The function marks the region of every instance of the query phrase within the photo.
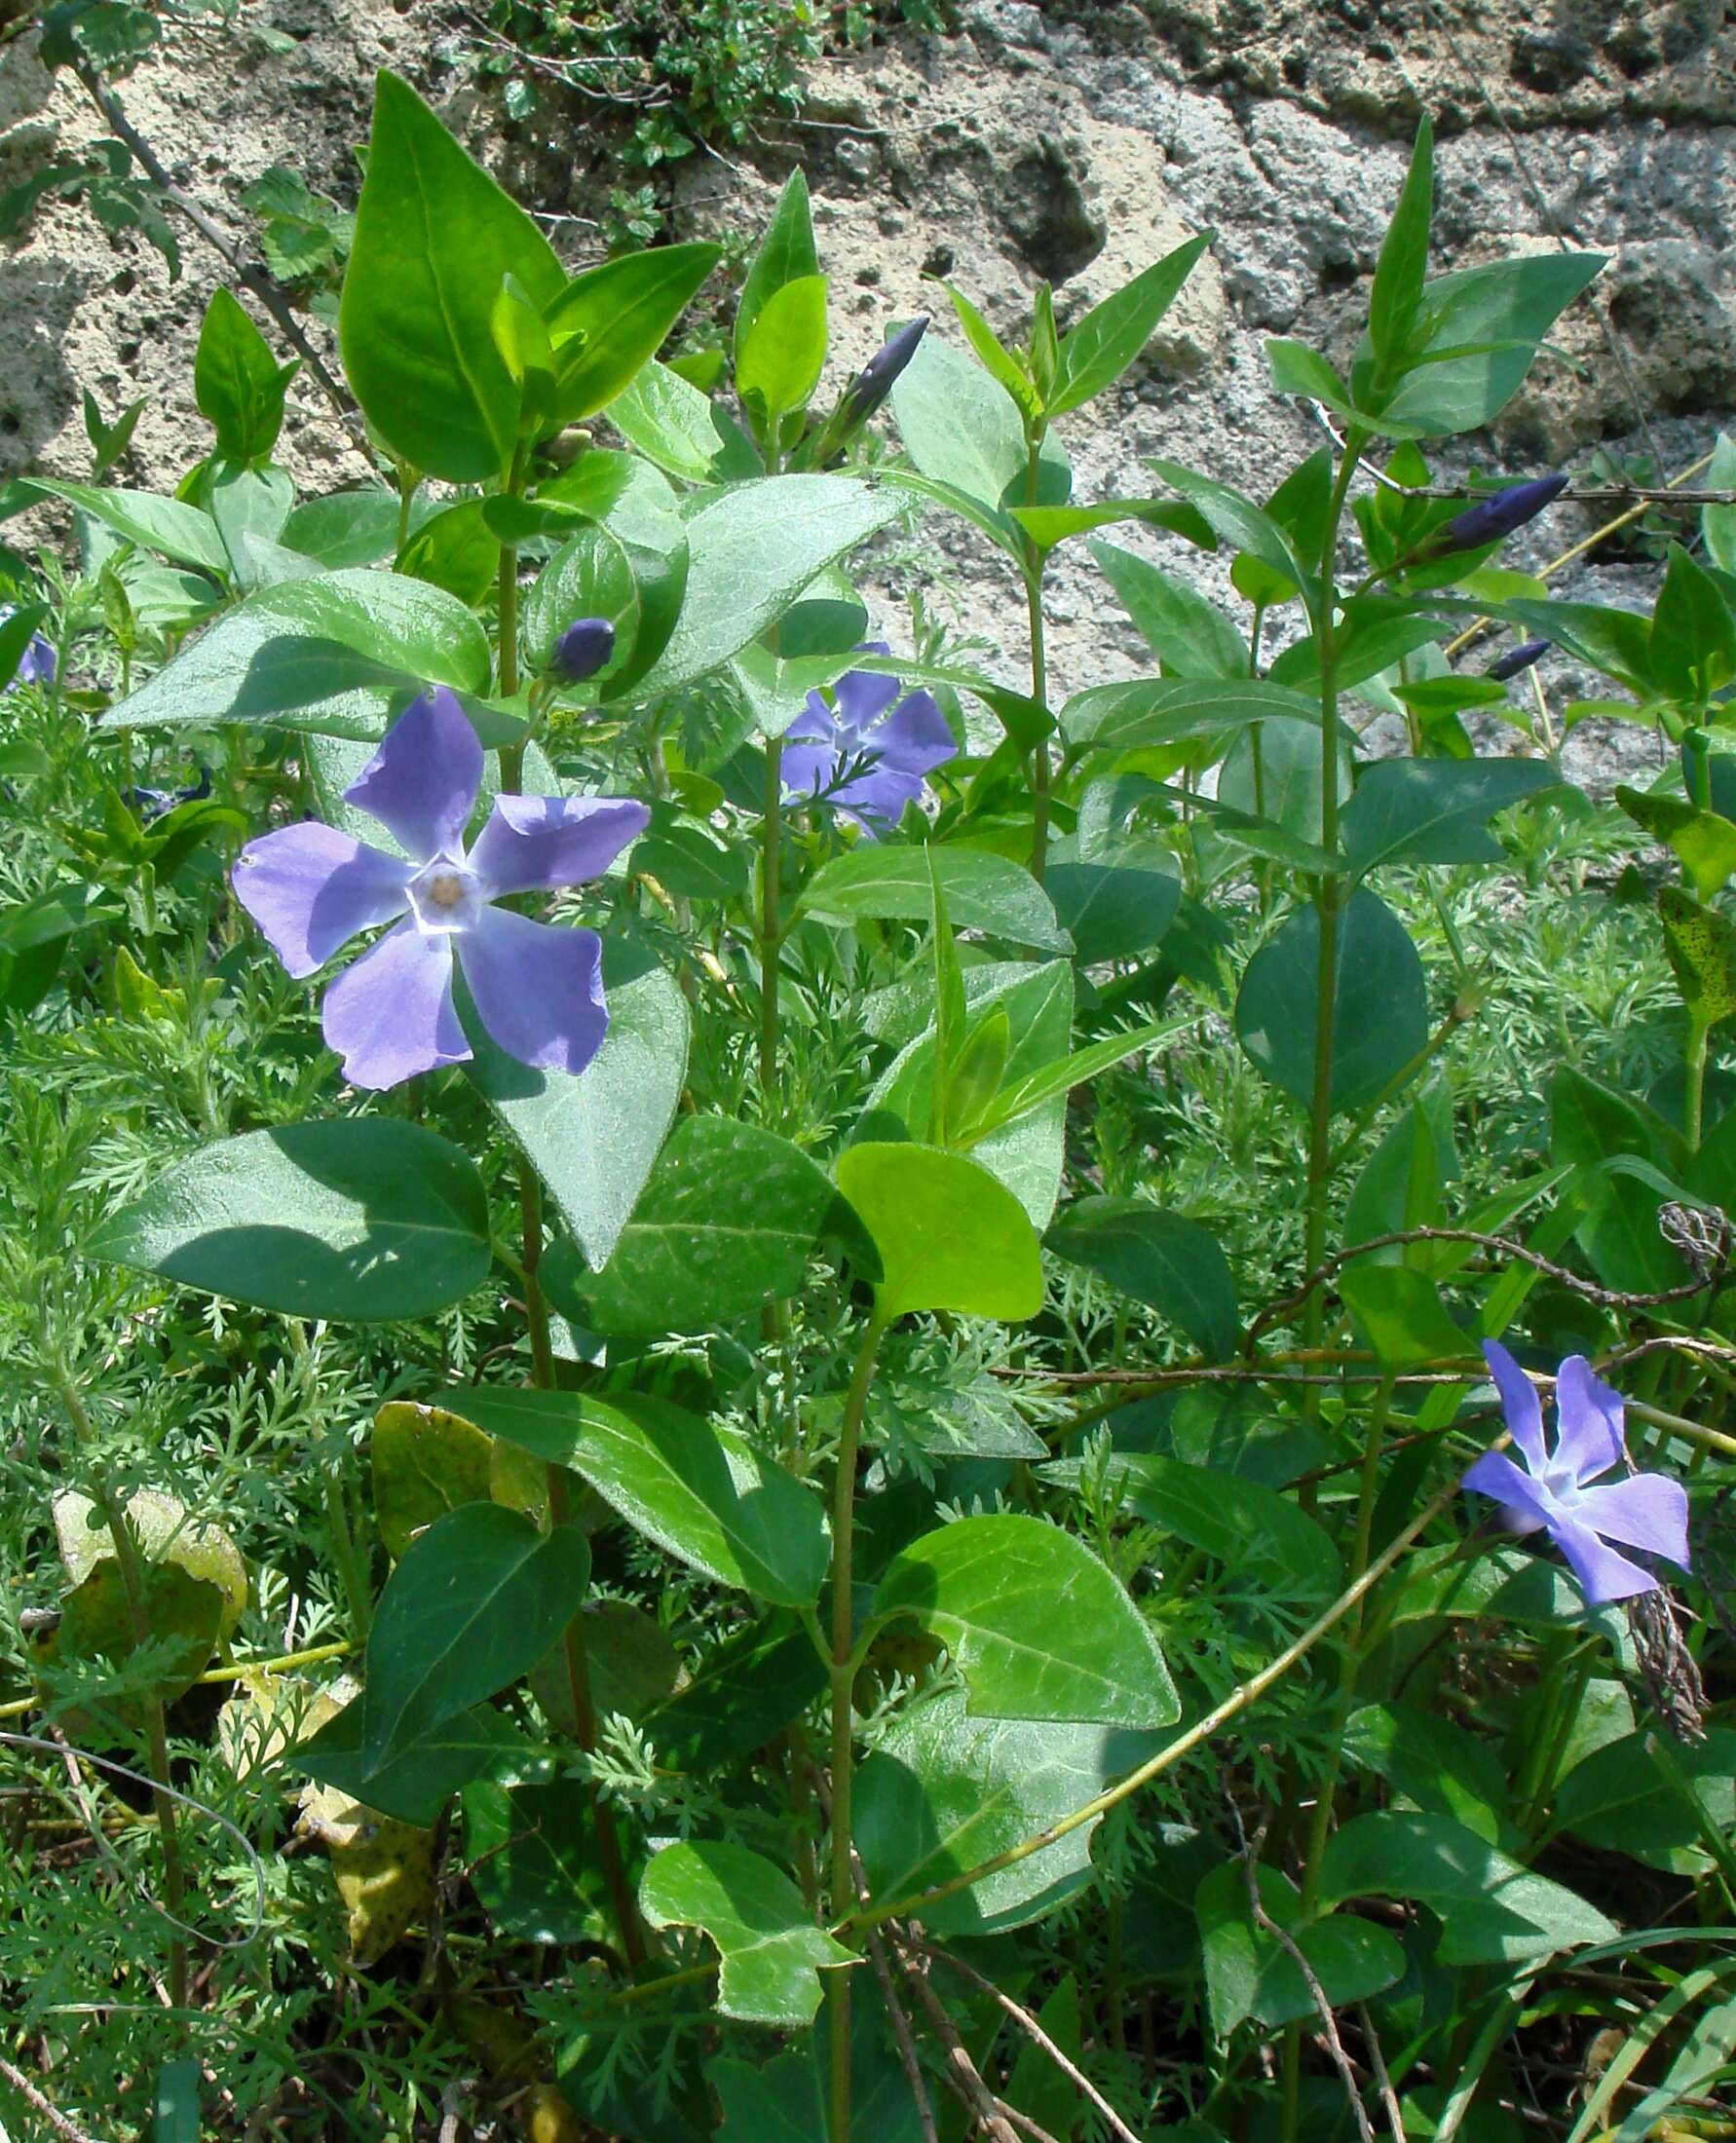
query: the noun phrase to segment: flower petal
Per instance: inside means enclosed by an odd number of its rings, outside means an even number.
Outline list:
[[[935,699],[925,691],[909,694],[863,741],[881,753],[886,763],[902,772],[923,775],[957,756],[958,746]]]
[[[834,688],[840,729],[856,733],[858,738],[891,707],[903,687],[895,675],[876,671],[850,670],[836,680]],[[884,656],[889,652],[885,643],[869,643],[861,651]]]
[[[1557,1414],[1555,1466],[1567,1468],[1576,1483],[1588,1482],[1604,1472],[1620,1458],[1624,1447],[1624,1402],[1618,1393],[1596,1377],[1584,1356],[1576,1355],[1565,1359],[1559,1369],[1556,1390]]]
[[[1553,1523],[1555,1505],[1547,1491],[1501,1451],[1485,1452],[1468,1470],[1461,1482],[1462,1488],[1496,1500],[1511,1530],[1521,1532],[1533,1531],[1540,1525]]]
[[[361,774],[345,792],[345,799],[380,821],[412,858],[423,862],[440,853],[457,854],[480,786],[484,753],[474,731],[451,690],[434,688],[417,698],[393,725]]]
[[[593,1059],[609,1026],[601,976],[601,942],[594,931],[543,924],[501,908],[488,908],[472,930],[458,940],[459,959],[482,1023],[498,1045],[520,1062],[578,1074]]]
[[[780,771],[785,792],[794,797],[814,795],[828,788],[835,779],[841,760],[838,726],[818,691],[809,693],[806,710],[797,716],[784,734]]]
[[[1661,1588],[1657,1578],[1605,1544],[1588,1526],[1560,1515],[1548,1524],[1550,1532],[1571,1567],[1590,1605],[1597,1606]]]
[[[1494,1340],[1485,1340],[1483,1350],[1501,1400],[1506,1425],[1529,1471],[1540,1476],[1546,1463],[1540,1406],[1536,1390],[1509,1351]]]
[[[566,799],[501,794],[497,796],[489,818],[468,857],[489,899],[515,892],[573,884],[601,875],[618,854],[650,822],[648,807],[634,800],[594,797]]]
[[[1681,1484],[1661,1474],[1646,1473],[1583,1490],[1572,1506],[1572,1516],[1602,1537],[1661,1556],[1684,1569],[1690,1568],[1687,1536],[1688,1500]]]
[[[855,819],[873,837],[899,821],[908,803],[920,799],[924,784],[920,774],[906,773],[879,762],[871,751],[863,755],[864,771],[838,790],[834,800],[838,808]]]
[[[470,1059],[472,1053],[464,1035],[452,995],[451,938],[424,934],[407,919],[333,981],[323,1000],[322,1025],[326,1044],[344,1057],[343,1075],[358,1087],[383,1090],[423,1072]]]
[[[234,866],[233,884],[238,899],[258,925],[289,973],[298,978],[313,973],[357,932],[403,913],[413,867],[324,824],[309,820],[266,835],[245,846]]]

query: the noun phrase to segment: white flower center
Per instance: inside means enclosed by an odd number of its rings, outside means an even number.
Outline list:
[[[443,855],[432,859],[410,884],[409,892],[412,915],[425,935],[454,935],[472,929],[485,905],[477,877],[461,859]]]

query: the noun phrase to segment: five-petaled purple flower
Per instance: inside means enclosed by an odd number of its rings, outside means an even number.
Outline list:
[[[835,707],[829,706],[818,690],[809,693],[807,710],[796,718],[785,735],[781,773],[787,790],[794,796],[823,794],[871,835],[901,817],[906,804],[921,797],[926,774],[955,756],[958,747],[934,698],[921,690],[899,697],[899,680],[888,674],[853,669],[838,679]],[[876,642],[862,651],[885,656],[887,647]]]
[[[292,976],[311,975],[361,929],[403,919],[329,986],[323,998],[322,1031],[353,1084],[378,1089],[472,1056],[453,998],[455,956],[483,1026],[500,1048],[528,1065],[577,1073],[594,1057],[608,1026],[595,932],[541,923],[492,903],[514,893],[569,885],[599,875],[649,821],[646,807],[628,799],[500,796],[472,846],[463,841],[481,784],[483,749],[455,696],[442,687],[421,696],[397,720],[345,798],[384,825],[410,860],[386,853],[321,822],[304,821],[250,842],[236,861],[235,890]]]
[[[52,685],[57,674],[57,658],[54,646],[44,635],[37,631],[31,635],[12,676],[3,689],[10,690],[17,684]],[[17,615],[17,606],[10,603],[0,604],[0,625]]]
[[[1688,1568],[1686,1493],[1679,1483],[1659,1474],[1642,1473],[1598,1485],[1598,1479],[1620,1460],[1624,1451],[1624,1407],[1620,1395],[1597,1378],[1583,1355],[1562,1362],[1556,1383],[1556,1431],[1553,1449],[1546,1447],[1537,1391],[1510,1353],[1494,1341],[1483,1345],[1523,1468],[1503,1451],[1488,1451],[1465,1473],[1463,1486],[1499,1502],[1503,1520],[1516,1533],[1545,1529],[1564,1554],[1592,1606],[1660,1589],[1651,1572],[1617,1552],[1612,1540]]]

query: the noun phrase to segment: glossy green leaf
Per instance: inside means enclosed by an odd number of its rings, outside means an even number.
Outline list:
[[[660,470],[686,482],[707,484],[743,471],[726,468],[732,454],[732,434],[708,397],[676,373],[654,358],[641,367],[631,384],[608,403],[605,414],[613,428]],[[733,441],[747,453],[749,472],[756,472],[751,449],[737,431]]]
[[[1206,1988],[1214,2032],[1221,2042],[1250,2017],[1269,2031],[1318,2014],[1315,1994],[1290,1952],[1254,1918],[1246,1863],[1238,1857],[1218,1867],[1200,1886],[1194,1902],[1202,1938]],[[1305,1959],[1329,2005],[1336,2009],[1369,1999],[1404,1975],[1406,1954],[1391,1933],[1346,1913],[1304,1917],[1296,1888],[1280,1870],[1263,1865],[1257,1870],[1263,1913],[1289,1935]]]
[[[626,391],[662,343],[721,256],[722,248],[709,243],[659,246],[611,260],[576,278],[547,306],[545,317],[556,357],[556,420],[563,425],[580,422],[612,403]]]
[[[392,555],[396,547],[400,507],[396,494],[379,485],[367,485],[356,489],[327,493],[303,501],[292,509],[280,535],[283,545],[305,554],[330,570],[371,565]]]
[[[599,1722],[619,1713],[638,1721],[669,1697],[684,1670],[670,1635],[653,1615],[623,1600],[587,1600],[583,1609],[585,1654],[593,1711]],[[577,1736],[566,1645],[559,1640],[530,1673],[531,1687],[546,1713],[564,1735]]]
[[[1664,1241],[1658,1229],[1658,1214],[1667,1190],[1610,1165],[1627,1156],[1678,1183],[1684,1177],[1689,1160],[1679,1136],[1656,1113],[1566,1064],[1558,1066],[1549,1083],[1552,1162],[1576,1168],[1578,1223],[1573,1238],[1605,1287],[1642,1292],[1667,1290],[1691,1276],[1679,1254]]]
[[[1060,342],[1058,386],[1048,401],[1048,414],[1055,417],[1081,406],[1116,381],[1138,357],[1212,238],[1210,232],[1197,235],[1140,274],[1089,311]]]
[[[1227,739],[1234,732],[1273,720],[1308,725],[1318,745],[1319,706],[1303,694],[1265,681],[1227,682],[1184,679],[1146,679],[1087,689],[1070,699],[1061,710],[1060,727],[1070,742],[1110,751],[1159,750],[1175,745]]]
[[[593,1275],[561,1244],[544,1265],[551,1299],[588,1329],[605,1334],[645,1334],[724,1328],[803,1288],[820,1236],[837,1228],[837,1192],[826,1173],[788,1140],[732,1116],[682,1116],[660,1155],[606,1265]]]
[[[890,398],[903,443],[918,471],[993,513],[998,511],[1012,485],[1023,504],[1029,453],[1019,410],[1004,391],[961,352],[942,342],[931,328],[892,388]]]
[[[746,1590],[778,1605],[811,1607],[828,1565],[827,1534],[820,1504],[812,1492],[733,1432],[724,1432],[670,1403],[638,1394],[613,1394],[607,1401],[570,1394],[477,1387],[444,1394],[443,1402],[497,1436],[580,1474],[625,1521],[667,1552],[720,1583]]]
[[[1426,1812],[1449,1817],[1492,1844],[1501,1841],[1501,1812],[1508,1803],[1510,1783],[1496,1748],[1466,1729],[1448,1714],[1415,1704],[1395,1702],[1359,1707],[1346,1724],[1343,1742],[1345,1760],[1351,1766],[1370,1771]]]
[[[1223,1361],[1234,1353],[1239,1334],[1235,1285],[1218,1239],[1197,1222],[1139,1198],[1089,1196],[1074,1202],[1049,1228],[1044,1245],[1068,1261],[1099,1273],[1116,1290],[1149,1306],[1180,1328],[1208,1360]]]
[[[1362,887],[1346,903],[1340,920],[1330,1100],[1334,1112],[1354,1111],[1376,1099],[1426,1046],[1428,1034],[1427,992],[1421,963],[1409,935],[1392,911]],[[1238,1039],[1257,1068],[1292,1098],[1305,1105],[1312,1099],[1319,1000],[1320,913],[1310,904],[1295,911],[1254,955],[1244,973],[1234,1011]]]
[[[494,1928],[511,1939],[547,1945],[606,1941],[613,1936],[608,1893],[597,1860],[588,1798],[579,1779],[535,1777],[507,1784],[484,1778],[467,1786],[463,1795],[465,1848],[472,1887]]]
[[[947,282],[946,289],[967,341],[986,370],[1011,398],[1025,420],[1035,420],[1042,414],[1042,400],[1023,360],[1005,348],[971,300],[954,285]]]
[[[416,1534],[463,1503],[489,1500],[493,1441],[464,1418],[433,1407],[407,1402],[389,1402],[377,1412],[369,1445],[375,1520],[384,1546],[394,1560],[400,1559]]]
[[[363,1761],[363,1699],[357,1697],[290,1753],[291,1767],[396,1822],[431,1829],[452,1797],[485,1773],[510,1771],[528,1759],[528,1746],[504,1713],[484,1705],[450,1715],[419,1736],[382,1768],[369,1772]]]
[[[874,1903],[902,1904],[1028,1840],[1084,1804],[1151,1752],[1154,1737],[1085,1724],[969,1718],[962,1691],[952,1690],[911,1705],[881,1739],[856,1775],[852,1827]],[[1076,1894],[1089,1879],[1092,1822],[962,1891],[918,1909],[924,1928],[941,1937],[984,1934],[1026,1925]]]
[[[1398,205],[1381,245],[1370,299],[1369,339],[1377,365],[1393,367],[1405,355],[1421,303],[1426,276],[1433,199],[1433,127],[1426,110],[1419,123],[1413,154]]]
[[[648,1711],[640,1721],[662,1760],[686,1771],[708,1771],[736,1761],[768,1744],[825,1689],[828,1674],[808,1632],[795,1614],[785,1608],[728,1635],[692,1667],[682,1688]]]
[[[1655,1727],[1604,1744],[1573,1767],[1563,1780],[1556,1795],[1551,1827],[1606,1851],[1620,1853],[1648,1865],[1679,1873],[1702,1872],[1710,1863],[1705,1848],[1706,1831],[1727,1837],[1736,1819],[1736,1730],[1715,1726],[1701,1742],[1662,1743]]]
[[[1341,839],[1352,869],[1358,876],[1391,865],[1482,863],[1502,860],[1504,851],[1484,830],[1488,818],[1539,792],[1561,786],[1561,777],[1547,762],[1523,759],[1451,760],[1408,758],[1379,761],[1363,771],[1340,818]]]
[[[792,1878],[764,1857],[741,1846],[719,1841],[690,1840],[669,1845],[654,1856],[639,1888],[639,1908],[652,1927],[689,1926],[701,1928],[716,1944],[721,1962],[716,2005],[721,2013],[743,2021],[796,2027],[813,2020],[822,1993],[817,1968],[850,1966],[854,1956],[817,1927]]]
[[[774,294],[791,282],[816,276],[818,269],[807,180],[799,166],[786,181],[743,281],[737,303],[734,329],[736,361],[738,368],[746,340]]]
[[[471,499],[446,507],[424,520],[406,544],[397,564],[397,572],[447,592],[471,610],[480,606],[498,581],[501,548],[488,528],[481,500]]]
[[[634,657],[640,615],[638,586],[626,549],[607,527],[593,524],[573,536],[545,567],[525,600],[521,627],[525,663],[532,676],[546,672],[560,635],[579,618],[601,618],[612,626],[616,640],[610,659],[596,675],[599,690]]]
[[[1310,583],[1285,526],[1230,487],[1170,461],[1153,460],[1151,465],[1157,475],[1197,508],[1220,539],[1289,581],[1306,588]]]
[[[1356,1263],[1340,1274],[1339,1288],[1364,1340],[1373,1347],[1384,1367],[1406,1371],[1439,1359],[1452,1360],[1473,1350],[1473,1336],[1459,1328],[1446,1310],[1435,1283],[1422,1272],[1401,1263]]]
[[[521,393],[495,342],[492,313],[503,276],[511,274],[536,306],[547,309],[565,289],[566,276],[535,222],[473,162],[405,81],[384,69],[378,77],[370,148],[340,306],[339,334],[346,374],[372,430],[412,469],[455,482],[483,482],[503,475],[516,448]]]
[[[423,1317],[458,1301],[487,1279],[491,1258],[487,1202],[481,1180],[467,1156],[434,1133],[397,1117],[356,1117],[296,1124],[219,1141],[164,1171],[137,1200],[103,1220],[86,1246],[89,1256],[160,1275],[199,1291],[305,1318],[373,1321]]]
[[[527,1067],[499,1049],[478,1028],[471,1037],[475,1054],[464,1070],[540,1175],[564,1222],[592,1267],[607,1262],[656,1161],[679,1099],[686,1069],[689,1032],[688,1006],[676,983],[662,968],[650,964],[632,972],[613,941],[605,940],[604,970],[610,1024],[602,1048],[580,1076]]]
[[[1007,1513],[961,1520],[924,1536],[891,1559],[875,1594],[873,1614],[910,1618],[945,1644],[965,1680],[970,1716],[1080,1721],[1132,1728],[1154,1728],[1174,1723],[1181,1707],[1156,1640],[1120,1583],[1079,1539],[1039,1519]]]
[[[1158,841],[1127,835],[1094,843],[1088,847],[1076,836],[1064,836],[1051,843],[1043,886],[1055,907],[1058,921],[1072,941],[1076,961],[1089,966],[1150,953],[1163,938],[1178,913],[1183,887],[1173,854]]]
[[[237,464],[248,465],[268,458],[282,429],[286,389],[300,359],[280,367],[259,328],[230,291],[220,286],[213,292],[205,317],[195,355],[194,388],[197,406],[215,431],[218,455]]]
[[[701,503],[685,525],[692,557],[680,615],[660,658],[636,686],[642,696],[667,693],[714,670],[776,620],[819,573],[896,516],[896,496],[872,492],[852,477],[806,474],[762,478],[735,485]]]
[[[1584,1944],[1611,1940],[1618,1932],[1605,1915],[1568,1889],[1521,1865],[1463,1824],[1439,1815],[1386,1811],[1351,1818],[1329,1842],[1322,1862],[1321,1896],[1328,1904],[1374,1895],[1425,1904],[1443,1923],[1438,1957],[1445,1965],[1521,1964]]]
[[[36,476],[16,479],[17,490],[25,497],[43,496],[57,499],[92,516],[141,548],[206,572],[227,577],[230,560],[210,515],[184,502],[148,492],[98,487]]]
[[[1681,862],[1701,901],[1709,900],[1721,890],[1736,868],[1736,823],[1717,811],[1700,809],[1682,798],[1656,792],[1642,792],[1618,784],[1614,792],[1617,803],[1642,829],[1672,850]]]
[[[876,1289],[876,1314],[885,1322],[927,1309],[1017,1321],[1037,1315],[1042,1304],[1043,1283],[1038,1239],[1024,1209],[1012,1192],[977,1162],[925,1146],[862,1144],[849,1147],[838,1162],[838,1184],[866,1227],[879,1254],[884,1276]]]
[[[368,1640],[363,1720],[363,1760],[368,1776],[380,1770],[443,1722],[475,1706],[527,1673],[577,1612],[588,1582],[590,1556],[583,1531],[570,1525],[543,1534],[528,1518],[491,1503],[476,1502],[455,1509],[413,1540],[381,1596]]]
[[[1087,545],[1127,614],[1161,663],[1165,676],[1227,680],[1245,679],[1249,673],[1249,649],[1239,630],[1222,611],[1189,584],[1135,553],[1102,541]]]
[[[264,588],[217,620],[168,665],[104,715],[104,727],[130,728],[162,724],[271,723],[350,738],[377,740],[395,714],[428,685],[444,684],[469,694],[488,691],[490,653],[483,627],[467,606],[443,590],[395,574],[352,569]]]
[[[772,421],[785,413],[805,407],[818,382],[827,351],[827,278],[813,274],[785,282],[769,296],[746,333],[738,337],[735,385],[744,405],[764,413],[764,421]]]
[[[989,850],[943,846],[933,851],[933,864],[954,924],[1041,950],[1070,951],[1071,946],[1042,888],[1023,866]],[[932,907],[928,848],[865,844],[821,865],[802,892],[800,910],[822,921],[848,924],[864,920],[927,921]]]
[[[1262,1588],[1301,1601],[1328,1598],[1340,1583],[1339,1555],[1325,1530],[1277,1491],[1248,1477],[1150,1451],[1116,1452],[1110,1464],[1109,1479],[1138,1516],[1219,1561],[1237,1578],[1252,1578]],[[1044,1478],[1076,1486],[1083,1462],[1066,1458],[1042,1468]]]

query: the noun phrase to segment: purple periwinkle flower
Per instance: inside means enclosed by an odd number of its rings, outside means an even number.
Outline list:
[[[55,681],[57,665],[55,648],[45,636],[38,632],[32,634],[15,670],[4,689],[10,691],[16,684],[50,685]],[[0,626],[17,615],[17,604],[0,604]]]
[[[1516,484],[1476,502],[1450,520],[1435,542],[1441,554],[1481,547],[1500,541],[1543,511],[1568,486],[1567,474],[1560,473]]]
[[[608,1027],[595,932],[542,923],[494,904],[506,895],[573,884],[599,875],[648,822],[649,811],[635,800],[500,795],[472,846],[463,841],[480,788],[483,749],[455,696],[442,687],[423,695],[398,718],[344,799],[381,822],[405,853],[393,856],[319,821],[304,821],[252,841],[235,866],[235,891],[293,977],[309,976],[363,928],[403,919],[331,983],[323,999],[322,1031],[354,1085],[378,1089],[472,1056],[453,999],[455,957],[483,1025],[500,1048],[527,1065],[577,1073],[594,1057]]]
[[[843,675],[835,686],[836,707],[829,706],[818,690],[809,693],[807,707],[786,732],[781,767],[786,790],[794,796],[823,794],[872,836],[879,827],[897,822],[907,804],[921,797],[926,774],[955,756],[958,747],[935,700],[925,691],[900,696],[899,680],[889,674],[855,669]],[[885,655],[888,648],[877,642],[862,651]]]
[[[548,663],[549,672],[562,682],[574,684],[585,681],[600,672],[613,657],[616,641],[615,629],[608,620],[596,616],[578,619],[564,630],[555,642]]]
[[[883,404],[895,382],[912,359],[929,323],[928,316],[918,316],[887,339],[848,385],[841,399],[841,410],[852,426],[861,424]]]
[[[1610,1542],[1644,1551],[1688,1569],[1687,1496],[1680,1484],[1662,1475],[1642,1472],[1599,1485],[1599,1478],[1618,1463],[1624,1453],[1624,1406],[1620,1395],[1597,1378],[1583,1355],[1563,1361],[1556,1381],[1556,1429],[1553,1449],[1546,1447],[1537,1391],[1510,1353],[1496,1342],[1485,1341],[1484,1352],[1500,1396],[1506,1423],[1524,1467],[1503,1451],[1488,1451],[1465,1473],[1463,1486],[1497,1501],[1507,1527],[1520,1534],[1544,1528],[1566,1557],[1589,1603],[1596,1606],[1660,1588],[1650,1571],[1617,1552]]]
[[[1537,639],[1525,642],[1508,650],[1488,665],[1485,674],[1491,680],[1505,682],[1534,666],[1554,644],[1548,639]]]

